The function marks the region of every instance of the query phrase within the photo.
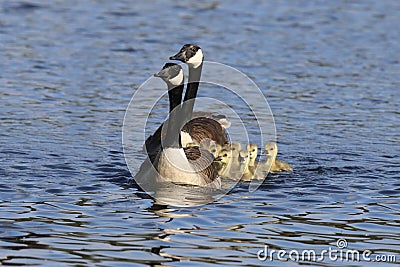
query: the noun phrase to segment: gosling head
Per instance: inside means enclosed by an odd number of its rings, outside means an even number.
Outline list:
[[[238,158],[239,156],[239,152],[241,149],[241,144],[238,142],[233,142],[231,143],[230,143],[226,145],[225,144],[225,148],[231,150],[232,154],[233,159],[234,158]]]
[[[248,164],[250,159],[250,156],[248,151],[246,150],[240,150],[239,155],[239,161],[243,164]]]
[[[160,78],[169,85],[175,86],[182,85],[184,82],[184,75],[183,70],[181,66],[175,63],[167,63],[163,66],[162,70],[157,73],[154,74],[155,77],[159,77]]]
[[[232,157],[232,151],[224,148],[224,149],[221,150],[218,157],[217,158],[220,162],[224,164],[228,164],[231,161]]]
[[[276,156],[278,152],[278,150],[277,143],[275,142],[268,142],[267,144],[266,142],[265,149],[267,156],[271,157],[272,156]]]
[[[176,55],[170,57],[169,59],[172,60],[178,60],[189,65],[191,67],[196,68],[200,66],[203,61],[204,56],[200,47],[196,45],[192,44],[185,44]]]
[[[246,147],[247,151],[249,152],[249,156],[251,160],[256,159],[258,152],[258,148],[256,144],[248,144]]]
[[[210,154],[211,152],[215,158],[218,156],[222,148],[219,144],[211,143],[209,147]]]

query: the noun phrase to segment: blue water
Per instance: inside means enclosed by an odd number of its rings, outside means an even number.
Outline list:
[[[88,1],[0,1],[0,238],[0,264],[5,265],[96,266],[151,265],[185,266],[230,265],[301,265],[305,262],[285,261],[261,262],[256,253],[266,245],[271,249],[298,250],[335,248],[339,237],[347,240],[349,249],[370,250],[376,255],[395,255],[400,263],[400,170],[399,166],[400,118],[400,45],[400,3],[396,1],[249,1],[239,4],[234,1],[171,2]],[[267,99],[275,118],[279,156],[294,167],[294,172],[270,175],[256,192],[249,193],[246,184],[239,184],[223,198],[204,206],[183,208],[158,205],[141,190],[127,182],[130,176],[122,151],[121,133],[125,111],[135,90],[187,42],[200,44],[207,60],[228,64],[246,74],[256,82]],[[392,266],[396,263],[346,262],[327,259],[311,265]],[[222,99],[223,93],[206,89],[199,93]],[[161,114],[149,122],[155,129],[166,114]]]

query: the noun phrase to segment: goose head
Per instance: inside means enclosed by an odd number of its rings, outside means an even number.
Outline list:
[[[232,151],[224,148],[220,151],[216,160],[220,161],[222,164],[226,165],[231,162],[232,156]]]
[[[159,77],[160,78],[165,82],[172,87],[181,85],[184,81],[184,75],[183,70],[181,66],[175,63],[167,63],[163,66],[162,70],[157,73],[154,74],[155,77]]]
[[[185,44],[176,55],[170,57],[169,59],[172,60],[178,60],[189,65],[190,66],[194,68],[196,68],[202,64],[203,60],[203,54],[201,49],[199,46],[192,44]]]
[[[211,154],[214,154],[212,155],[216,158],[219,154],[222,148],[219,144],[211,143],[208,150],[209,150]]]
[[[254,161],[256,159],[258,152],[258,148],[256,144],[249,144],[246,146],[246,150],[248,151],[250,159],[250,161]]]
[[[231,150],[232,156],[232,157],[237,159],[239,156],[239,152],[241,149],[241,144],[238,142],[233,142],[228,144],[224,147],[226,148],[230,150]]]
[[[240,150],[239,155],[239,160],[241,164],[248,165],[248,164],[250,160],[250,156],[248,151],[246,150]]]
[[[275,142],[268,142],[267,144],[266,142],[265,148],[264,146],[266,153],[266,155],[269,157],[275,157],[277,155],[278,151],[277,143]]]

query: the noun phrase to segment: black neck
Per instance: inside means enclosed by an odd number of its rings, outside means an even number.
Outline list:
[[[165,137],[162,144],[163,148],[171,147],[172,148],[181,148],[180,135],[180,131],[182,127],[182,121],[183,121],[180,104],[181,104],[183,90],[184,84],[176,86],[168,84],[168,88],[169,102],[170,108],[169,117],[167,121],[167,128]]]
[[[180,84],[182,85],[175,86],[171,84],[168,83],[168,87],[169,105],[170,107],[169,112],[171,113],[175,108],[181,104],[183,91],[184,87],[184,83]]]
[[[182,126],[187,122],[191,120],[195,101],[197,94],[199,86],[201,75],[203,63],[201,63],[197,68],[191,67],[189,64],[189,75],[187,87],[182,107],[182,111],[184,118],[183,124]]]

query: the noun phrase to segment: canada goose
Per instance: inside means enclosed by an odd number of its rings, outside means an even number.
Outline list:
[[[239,155],[240,166],[240,170],[239,173],[241,177],[239,178],[243,181],[250,181],[253,177],[254,176],[252,172],[250,171],[249,167],[250,157],[250,153],[246,150],[240,150]]]
[[[248,144],[246,147],[247,152],[248,150],[249,156],[249,166],[255,166],[257,156],[258,152],[258,146],[255,144]]]
[[[165,127],[167,127],[165,138],[164,135],[161,149],[153,163],[157,170],[160,177],[171,182],[203,186],[209,186],[213,188],[221,188],[221,182],[217,170],[213,164],[214,158],[212,154],[205,149],[195,146],[184,148],[183,149],[180,140],[180,130],[183,124],[188,118],[187,114],[182,112],[182,108],[178,107],[174,109],[170,109],[170,113],[168,121]],[[164,69],[155,76],[165,78],[166,73],[171,73],[172,71],[167,68],[175,68],[176,64],[170,64],[162,68]],[[170,105],[173,105],[175,100],[174,91],[169,86],[168,91],[170,101]]]
[[[264,146],[267,157],[267,160],[256,164],[257,168],[256,170],[256,174],[255,174],[257,178],[265,178],[265,175],[269,172],[274,173],[284,171],[291,171],[293,170],[289,164],[283,161],[279,160],[276,159],[276,158],[278,151],[278,147],[276,142],[269,142]]]
[[[274,173],[284,171],[291,171],[293,170],[291,166],[287,163],[281,160],[276,159],[276,158],[278,151],[278,147],[276,142],[269,142],[265,145],[265,149],[269,156],[270,155],[274,155],[274,161],[272,161],[272,165],[270,171],[270,172]]]
[[[231,150],[231,158],[232,158],[230,166],[230,175],[234,177],[238,173],[240,169],[239,158],[239,153],[241,149],[241,144],[238,142],[233,142],[225,145],[224,147],[230,150]]]
[[[232,150],[225,148],[223,148],[219,153],[218,157],[216,159],[218,160],[219,166],[218,170],[220,175],[224,177],[230,177],[230,170],[232,162]]]
[[[182,131],[186,132],[195,140],[199,143],[206,139],[213,141],[217,144],[223,145],[228,142],[227,133],[226,135],[225,128],[220,123],[213,119],[208,117],[197,117],[193,120],[189,120],[193,117],[193,109],[199,86],[204,58],[202,50],[199,46],[191,44],[185,44],[176,55],[170,57],[170,60],[178,60],[188,65],[189,73],[188,82],[182,106],[182,113],[185,114],[188,120]]]
[[[255,144],[251,143],[246,146],[246,150],[248,151],[249,155],[249,169],[254,175],[257,165],[258,165],[258,161],[257,163],[256,160],[258,153],[258,146]]]

